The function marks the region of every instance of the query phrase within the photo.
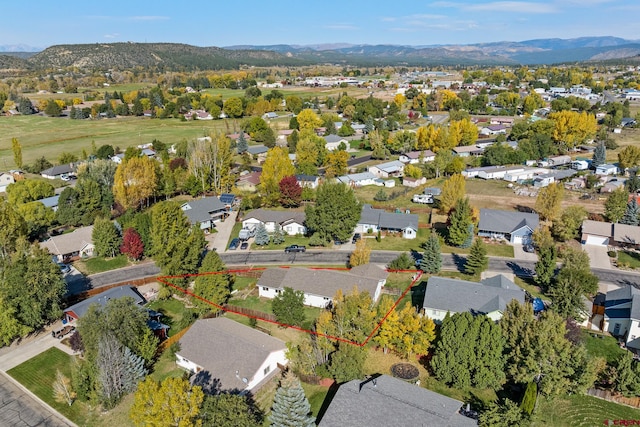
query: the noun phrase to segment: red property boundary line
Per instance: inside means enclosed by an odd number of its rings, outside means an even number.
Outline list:
[[[236,269],[213,272],[202,273],[171,276],[158,276],[157,280],[166,285],[206,303],[223,311],[270,323],[282,327],[296,330],[317,336],[358,346],[363,347],[371,340],[382,324],[395,309],[399,303],[415,285],[421,278],[424,273],[420,270],[386,270],[391,273],[415,273],[414,277],[411,283],[394,303],[390,309],[376,325],[363,342],[357,342],[340,337],[326,334],[302,328],[298,326],[287,324],[256,316],[246,314],[221,306],[195,294],[188,290],[169,282],[170,279],[180,279],[208,275],[225,274],[244,273],[254,271],[264,271],[267,267],[259,268]],[[315,267],[309,269],[320,270],[349,271],[345,268],[323,268]],[[286,265],[279,268],[291,268]]]

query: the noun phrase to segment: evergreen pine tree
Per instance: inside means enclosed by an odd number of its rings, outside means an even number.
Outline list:
[[[620,221],[621,224],[631,225],[638,226],[640,222],[639,218],[640,214],[640,206],[639,208],[635,195],[627,204],[625,212],[623,216]]]
[[[284,243],[285,239],[285,235],[283,230],[281,226],[278,224],[276,224],[274,234],[273,232],[272,238],[272,242],[277,245],[278,244]]]
[[[465,272],[472,275],[479,273],[483,271],[488,267],[488,263],[487,250],[482,239],[477,237],[471,246],[470,252],[465,265]]]
[[[528,415],[532,414],[535,407],[537,396],[537,384],[533,381],[528,383],[523,399],[520,406],[521,410]]]
[[[451,245],[460,246],[464,244],[469,239],[469,227],[472,223],[472,213],[468,198],[459,199],[455,204],[449,216],[448,240]]]
[[[248,150],[248,144],[244,135],[244,131],[241,131],[237,140],[237,150],[238,154],[242,154]]]
[[[437,273],[440,271],[442,263],[441,248],[438,236],[433,231],[425,243],[425,250],[420,263],[420,269],[426,273]]]
[[[311,427],[315,426],[315,420],[311,414],[311,407],[298,379],[289,371],[285,375],[281,382],[280,386],[276,392],[272,409],[269,419],[271,427]]]
[[[600,142],[595,148],[592,160],[592,167],[596,168],[597,167],[601,165],[606,163],[606,150],[605,146],[603,142]]]
[[[268,245],[270,240],[270,237],[264,225],[265,224],[259,223],[256,228],[255,243],[257,245],[263,246],[264,245]]]

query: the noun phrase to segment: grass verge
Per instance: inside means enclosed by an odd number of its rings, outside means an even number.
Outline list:
[[[96,257],[78,261],[74,263],[74,266],[85,275],[89,275],[117,269],[125,267],[130,263],[125,255],[118,255],[118,256],[111,258]]]

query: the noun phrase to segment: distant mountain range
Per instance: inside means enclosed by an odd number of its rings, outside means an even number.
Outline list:
[[[306,45],[241,45],[222,47],[202,47],[173,43],[107,43],[55,45],[36,53],[27,51],[31,47],[22,45],[0,46],[0,52],[4,49],[17,49],[12,52],[0,53],[0,71],[4,74],[16,71],[71,67],[112,69],[110,68],[157,67],[168,70],[223,69],[237,68],[243,65],[254,66],[293,66],[328,63],[346,65],[365,66],[404,65],[408,66],[501,65],[528,65],[591,61],[619,60],[631,58],[640,60],[640,40],[630,40],[614,37],[584,37],[573,39],[540,39],[517,42],[502,42],[461,45],[428,45],[416,46],[394,45],[359,45],[343,43]]]

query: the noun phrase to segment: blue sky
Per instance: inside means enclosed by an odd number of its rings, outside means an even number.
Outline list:
[[[640,1],[632,0],[487,1],[483,0],[447,1],[396,0],[388,2],[337,0],[286,0],[258,1],[208,0],[197,2],[132,0],[90,1],[59,1],[37,0],[29,3],[12,1],[2,5],[3,22],[0,26],[0,45],[22,44],[39,47],[61,44],[109,42],[175,42],[203,46],[342,43],[423,45],[438,44],[463,44],[498,41],[518,41],[537,38],[568,38],[609,35],[631,39],[640,39],[635,17],[640,16]]]

